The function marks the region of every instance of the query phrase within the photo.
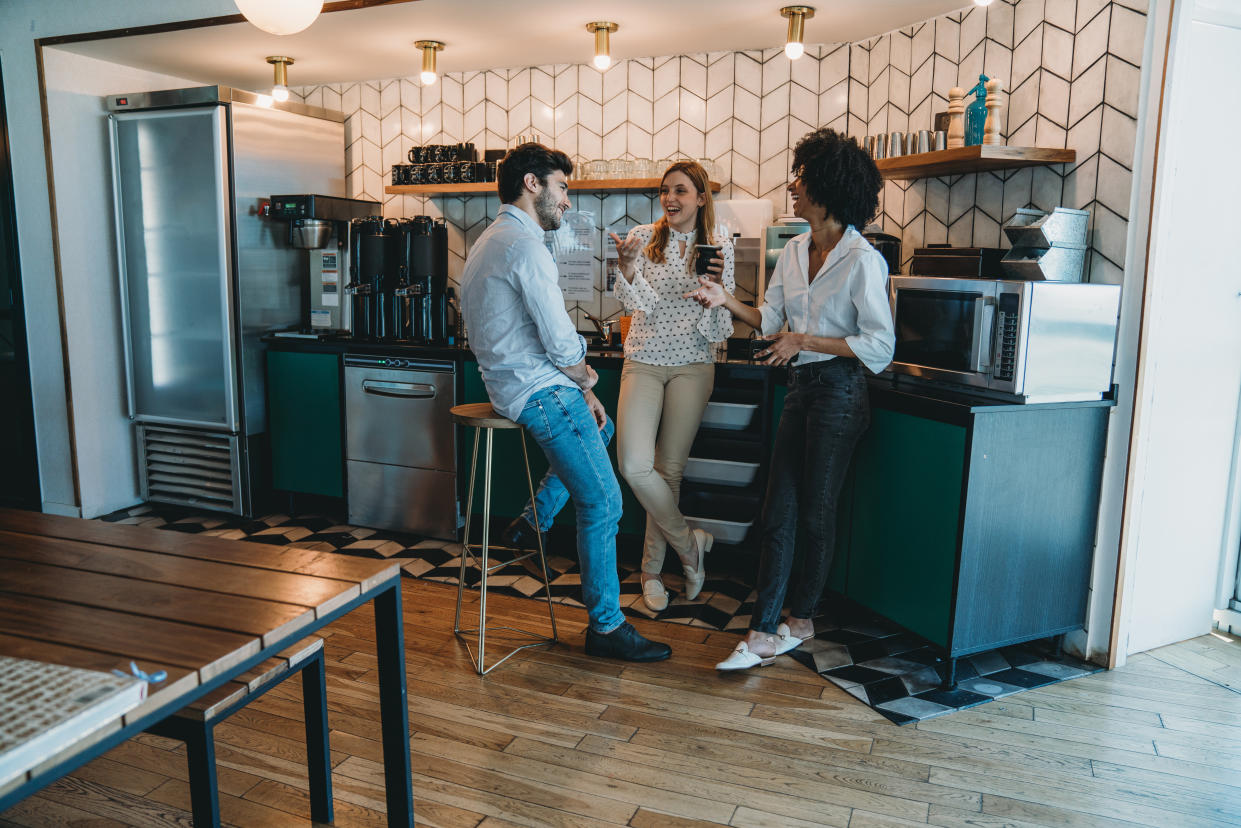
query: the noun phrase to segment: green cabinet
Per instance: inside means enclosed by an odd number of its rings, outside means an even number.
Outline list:
[[[342,405],[339,354],[267,350],[267,369],[268,432],[270,436],[273,488],[280,491],[335,497],[344,497]]]
[[[843,556],[845,589],[848,597],[939,645],[948,644],[967,431],[962,427],[882,408],[873,409],[871,425],[854,452],[851,489],[841,501],[842,524],[848,526],[848,548]]]

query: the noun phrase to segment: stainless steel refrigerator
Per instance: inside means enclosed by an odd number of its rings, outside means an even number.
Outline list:
[[[142,497],[147,500],[186,504],[251,516],[269,489],[263,334],[303,322],[307,252],[288,245],[288,224],[261,216],[260,207],[273,192],[344,196],[344,128],[340,114],[219,86],[108,96],[118,257],[129,416],[136,424]]]

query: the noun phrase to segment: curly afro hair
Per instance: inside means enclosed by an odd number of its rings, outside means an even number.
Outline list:
[[[855,140],[828,128],[821,128],[804,136],[794,147],[792,173],[801,177],[809,200],[826,209],[827,214],[845,225],[851,225],[860,231],[875,215],[878,208],[878,195],[882,185],[881,176],[873,160]]]

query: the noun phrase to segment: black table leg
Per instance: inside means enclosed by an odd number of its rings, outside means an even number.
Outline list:
[[[311,817],[314,822],[330,823],[334,820],[329,733],[326,699],[325,662],[323,651],[321,647],[315,658],[301,670],[302,680],[311,812]]]
[[[205,723],[194,723],[183,728],[187,754],[193,823],[196,828],[220,828],[220,817],[212,725]]]
[[[389,826],[414,827],[407,693],[405,667],[400,582],[399,577],[392,587],[375,596],[374,605],[387,811]]]

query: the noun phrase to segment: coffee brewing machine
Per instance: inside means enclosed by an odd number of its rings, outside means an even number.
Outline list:
[[[405,342],[420,344],[447,344],[452,333],[448,328],[447,229],[444,221],[421,215],[410,219],[395,219],[369,216],[351,221],[350,283],[345,289],[351,300],[351,329],[354,338],[359,340]]]
[[[289,222],[289,247],[304,249],[308,252],[308,282],[307,301],[303,302],[305,325],[302,335],[311,336],[347,334],[350,330],[351,314],[350,295],[344,288],[349,275],[353,248],[350,237],[354,220],[378,212],[380,206],[378,202],[310,194],[271,195],[269,213],[270,218]]]

